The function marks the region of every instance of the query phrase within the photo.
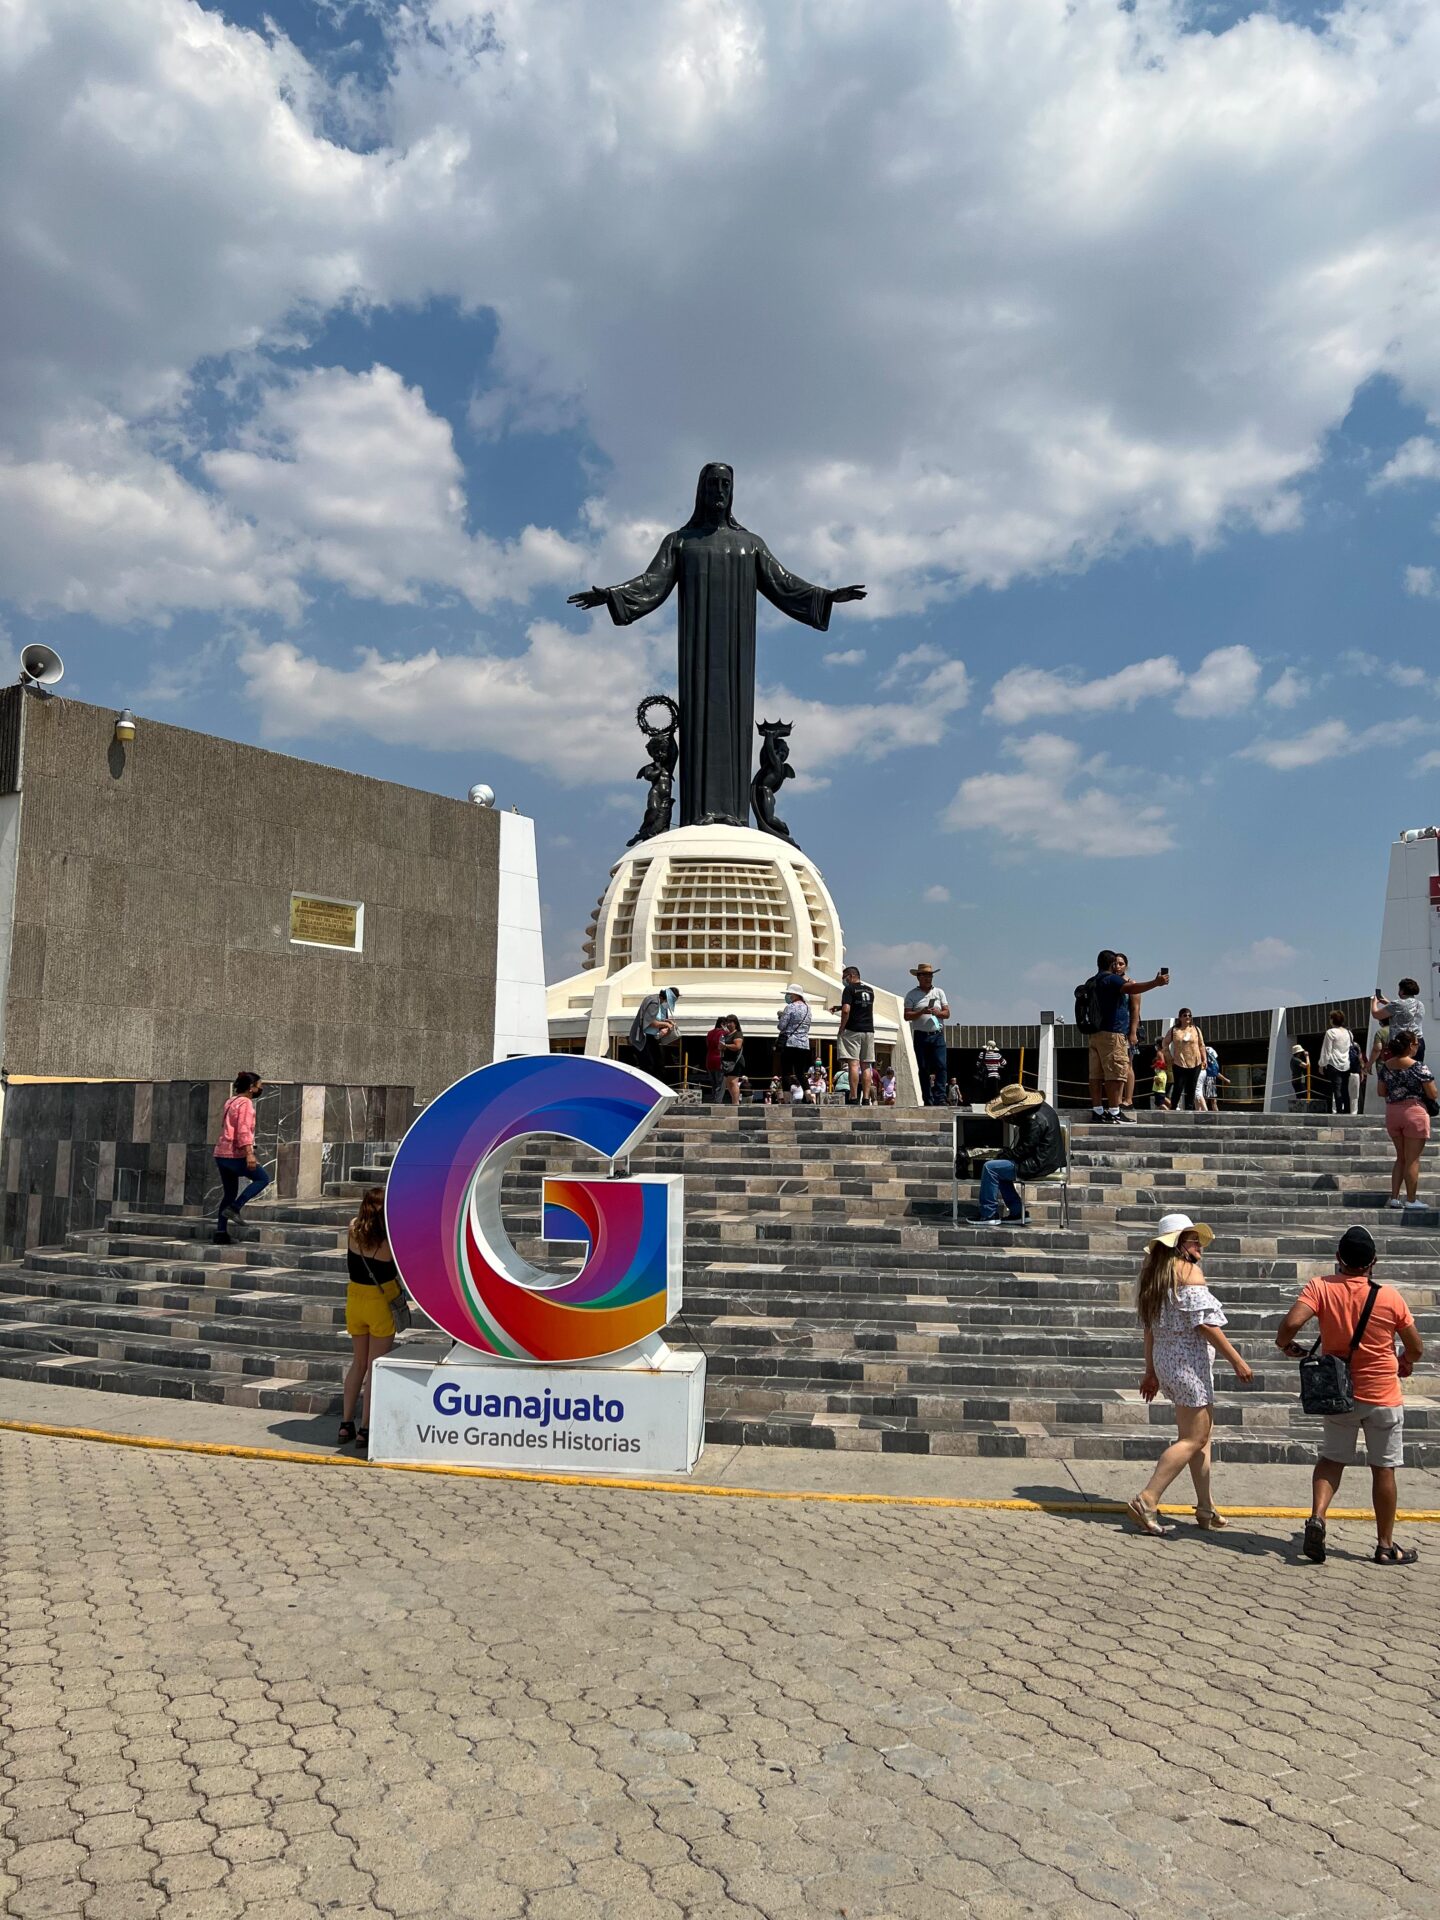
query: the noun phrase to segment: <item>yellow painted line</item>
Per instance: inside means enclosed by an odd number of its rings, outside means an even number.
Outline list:
[[[444,1462],[418,1463],[372,1461],[352,1454],[285,1450],[109,1432],[101,1430],[0,1419],[0,1431],[168,1452],[319,1467],[390,1471],[571,1487],[578,1486],[715,1498],[870,1505],[981,1511],[1124,1514],[1125,1504],[1119,1501],[1059,1501],[747,1488],[697,1482],[475,1466]],[[1226,1506],[1217,1510],[1229,1518],[1307,1519],[1309,1508],[1277,1506]],[[1396,1518],[1406,1523],[1440,1523],[1440,1510],[1402,1510]],[[1370,1520],[1371,1509],[1331,1508],[1331,1520]],[[1164,1514],[1188,1514],[1192,1506],[1161,1506]]]

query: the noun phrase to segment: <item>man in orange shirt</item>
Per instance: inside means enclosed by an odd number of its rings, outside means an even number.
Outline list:
[[[1305,1353],[1296,1336],[1312,1317],[1318,1319],[1323,1353],[1349,1359],[1355,1410],[1324,1418],[1320,1451],[1312,1481],[1312,1514],[1304,1529],[1303,1553],[1318,1563],[1326,1558],[1325,1515],[1341,1483],[1345,1466],[1357,1463],[1359,1433],[1364,1430],[1377,1532],[1374,1560],[1383,1565],[1413,1565],[1419,1553],[1396,1546],[1392,1538],[1397,1505],[1395,1468],[1402,1464],[1404,1409],[1401,1382],[1424,1352],[1408,1303],[1396,1289],[1372,1280],[1377,1248],[1367,1228],[1350,1227],[1338,1242],[1336,1274],[1310,1279],[1278,1329],[1275,1342],[1282,1352],[1297,1359]],[[1373,1286],[1376,1296],[1362,1337],[1352,1353],[1352,1344]],[[1403,1351],[1397,1359],[1395,1341],[1398,1336]]]

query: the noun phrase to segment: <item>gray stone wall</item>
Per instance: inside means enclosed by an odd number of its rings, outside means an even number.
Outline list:
[[[60,1246],[67,1234],[104,1226],[112,1211],[179,1212],[217,1208],[221,1190],[212,1156],[230,1083],[183,1080],[169,1083],[23,1082],[7,1087],[0,1138],[0,1254],[13,1259],[33,1245]],[[346,1179],[376,1145],[399,1143],[415,1114],[414,1095],[409,1087],[290,1085],[266,1085],[256,1106],[256,1152],[275,1182],[265,1199],[315,1198],[328,1180]]]
[[[18,728],[19,847],[0,1061],[11,1074],[227,1081],[243,1066],[290,1083],[411,1085],[428,1097],[491,1056],[500,820],[493,811],[140,718],[137,739],[124,750],[112,741],[114,712],[58,698],[41,702],[13,687],[0,694],[0,740]],[[356,954],[290,944],[291,891],[365,902],[364,952]]]

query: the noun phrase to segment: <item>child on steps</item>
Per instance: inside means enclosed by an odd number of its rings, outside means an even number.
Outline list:
[[[1157,1536],[1167,1531],[1157,1516],[1161,1495],[1188,1466],[1196,1493],[1196,1523],[1203,1529],[1220,1529],[1226,1524],[1213,1505],[1211,1494],[1211,1440],[1213,1420],[1213,1351],[1220,1351],[1243,1385],[1253,1379],[1253,1372],[1224,1334],[1224,1309],[1205,1283],[1200,1261],[1213,1231],[1179,1213],[1163,1216],[1155,1237],[1148,1243],[1137,1289],[1137,1309],[1145,1335],[1145,1375],[1139,1391],[1148,1403],[1162,1390],[1175,1408],[1179,1438],[1164,1451],[1146,1487],[1126,1504],[1131,1521],[1143,1532]]]

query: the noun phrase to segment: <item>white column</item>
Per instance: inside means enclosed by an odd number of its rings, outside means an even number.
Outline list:
[[[1037,1069],[1037,1087],[1052,1107],[1056,1105],[1056,1062],[1055,1029],[1053,1024],[1047,1023],[1040,1027]]]
[[[549,1052],[544,965],[534,821],[522,815],[502,811],[499,816],[500,829],[495,974],[494,1061],[517,1055]]]
[[[1286,1007],[1278,1007],[1272,1010],[1264,1102],[1264,1112],[1286,1112],[1291,1094]]]

